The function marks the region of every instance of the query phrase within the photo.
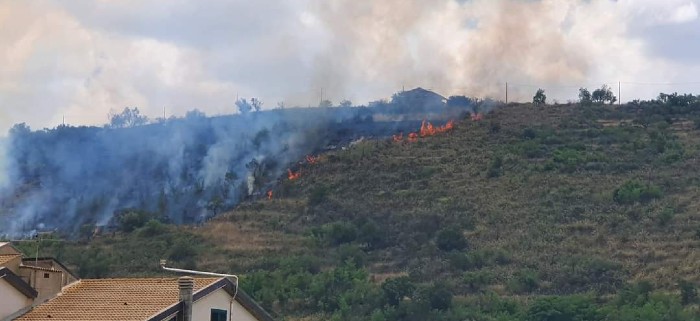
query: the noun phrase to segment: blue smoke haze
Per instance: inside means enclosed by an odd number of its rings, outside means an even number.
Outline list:
[[[118,211],[133,208],[158,213],[171,222],[178,224],[199,222],[234,206],[246,197],[263,193],[285,174],[287,169],[306,155],[320,151],[329,146],[340,146],[360,137],[385,137],[400,131],[416,131],[420,125],[420,119],[404,120],[405,115],[400,112],[388,112],[391,106],[387,105],[382,108],[345,107],[341,108],[302,108],[282,109],[208,118],[194,112],[186,117],[147,125],[124,128],[76,127],[64,126],[32,132],[25,124],[14,125],[4,142],[0,159],[0,235],[19,236],[40,228],[54,229],[73,234],[84,224],[108,225]],[[440,112],[446,111],[443,105],[438,107]],[[374,121],[375,117],[389,121]]]

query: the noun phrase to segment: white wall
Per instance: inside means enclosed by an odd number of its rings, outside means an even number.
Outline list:
[[[4,280],[0,278],[0,321],[12,314],[31,304],[31,299],[28,298],[21,293],[11,285]]]
[[[209,294],[193,304],[193,321],[210,321],[210,313],[211,309],[217,309],[229,311],[230,309],[231,296],[222,288]],[[234,301],[232,309],[233,312],[231,321],[259,321],[243,307],[239,303]]]

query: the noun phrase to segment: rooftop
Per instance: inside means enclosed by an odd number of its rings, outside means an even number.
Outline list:
[[[21,256],[21,254],[0,254],[0,266],[3,266],[8,262],[16,258]]]
[[[158,313],[179,302],[178,278],[125,278],[121,279],[84,279],[64,289],[63,293],[50,301],[36,307],[28,313],[17,319],[22,321],[45,320],[59,321],[66,320],[144,320]],[[201,290],[217,282],[220,278],[195,278],[194,292]]]

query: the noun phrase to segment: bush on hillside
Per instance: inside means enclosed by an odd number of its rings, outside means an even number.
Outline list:
[[[151,220],[156,218],[156,215],[143,210],[132,209],[128,209],[117,213],[115,217],[119,230],[123,232],[129,233],[137,229],[142,227]]]
[[[464,236],[461,230],[455,227],[449,227],[438,232],[436,239],[436,244],[438,248],[446,252],[454,250],[461,250],[467,247],[467,241]]]
[[[381,287],[386,303],[391,306],[398,306],[401,301],[405,298],[411,298],[415,290],[415,286],[407,276],[401,276],[403,277],[391,278],[386,280],[382,283]]]
[[[513,293],[519,294],[524,293],[529,293],[534,291],[539,288],[539,284],[540,282],[538,273],[536,271],[528,270],[522,270],[518,272],[507,282],[506,286],[509,291]]]
[[[626,182],[620,187],[613,192],[613,199],[619,204],[631,204],[639,202],[647,202],[661,197],[662,193],[660,188],[651,183],[645,184],[635,180],[631,180]]]
[[[584,296],[573,296],[569,297],[547,297],[538,299],[532,304],[527,312],[526,320],[531,321],[593,321],[604,320],[603,316],[598,310],[595,303],[591,298]]]
[[[484,288],[492,283],[494,279],[494,275],[490,271],[484,270],[478,271],[469,271],[464,273],[462,277],[463,282],[467,286],[469,290],[474,292],[483,290]]]
[[[679,285],[681,292],[681,304],[686,305],[693,304],[698,302],[698,295],[696,285],[690,282],[685,280],[680,280]]]

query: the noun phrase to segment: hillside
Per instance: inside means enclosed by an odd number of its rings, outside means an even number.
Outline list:
[[[45,242],[43,253],[56,255],[88,276],[156,274],[158,258],[166,256],[180,266],[244,274],[242,285],[268,308],[287,318],[361,320],[477,319],[484,320],[550,320],[536,313],[545,307],[560,307],[572,315],[589,315],[583,320],[697,320],[695,285],[700,281],[700,254],[697,250],[700,240],[700,201],[696,196],[700,185],[698,106],[655,103],[603,106],[509,104],[488,114],[481,120],[459,119],[451,131],[411,141],[366,140],[349,148],[320,154],[317,160],[300,164],[300,178],[293,180],[283,178],[272,190],[273,197],[246,202],[199,227],[174,227],[151,221],[131,232],[99,236],[77,242]],[[26,242],[27,252],[36,245]]]

